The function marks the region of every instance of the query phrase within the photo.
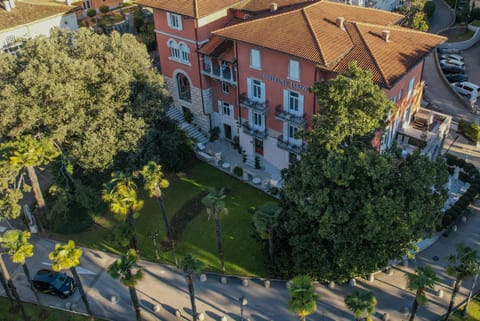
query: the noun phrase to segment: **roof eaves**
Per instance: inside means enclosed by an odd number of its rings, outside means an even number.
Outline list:
[[[315,40],[315,43],[320,54],[320,56],[323,61],[322,62],[325,66],[326,64],[325,56],[323,51],[319,40],[317,36],[317,35],[313,29],[311,21],[306,11],[306,8],[304,8],[300,10],[305,19],[309,28],[309,30],[312,36]]]

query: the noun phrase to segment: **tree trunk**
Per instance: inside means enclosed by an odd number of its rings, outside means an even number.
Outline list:
[[[187,282],[190,298],[191,305],[192,309],[192,320],[195,321],[197,320],[197,312],[195,300],[194,286],[193,281],[193,275],[191,274],[187,274],[185,277]]]
[[[135,220],[133,216],[133,214],[131,210],[130,209],[127,215],[127,222],[130,226],[132,231],[132,237],[130,241],[130,248],[135,250],[136,254],[137,252],[138,260],[140,257],[140,253],[139,253],[137,237],[136,232]]]
[[[25,264],[27,263],[23,263],[22,266],[24,273],[34,294],[38,305],[41,307],[40,299],[38,293],[34,288],[30,273],[27,265]]]
[[[45,209],[45,201],[43,196],[35,169],[33,166],[26,166],[26,168],[30,181],[32,185],[32,189],[38,206],[40,210],[44,211]]]
[[[174,258],[175,265],[178,266],[178,263],[176,255],[175,243],[169,223],[167,214],[164,205],[163,200],[161,195],[157,197],[156,198],[160,208],[165,227],[167,233],[167,237],[170,244],[171,245]]]
[[[2,271],[8,287],[16,301],[19,308],[20,308],[24,321],[28,321],[28,318],[25,312],[22,301],[21,301],[18,293],[14,284],[13,280],[12,280],[3,260],[3,255],[0,254],[0,268]]]
[[[9,300],[12,307],[14,306],[14,303],[13,298],[11,294],[6,281],[4,275],[2,271],[0,271],[0,281]]]
[[[269,228],[268,233],[268,246],[270,259],[273,260],[274,252],[273,234],[273,232],[271,228]]]
[[[472,286],[469,292],[465,306],[464,310],[462,312],[462,316],[466,317],[468,306],[470,302],[474,289],[475,288],[478,277],[478,273],[476,274],[475,275],[473,281]]]
[[[135,287],[131,286],[129,287],[128,287],[130,295],[132,302],[136,315],[136,320],[138,321],[142,321],[141,312],[139,303],[138,298]]]
[[[460,280],[456,279],[455,282],[451,298],[448,308],[447,313],[445,320],[448,320],[452,312],[454,304],[455,299],[458,293],[460,286]]]
[[[71,267],[70,270],[75,281],[78,287],[82,300],[84,303],[88,314],[91,318],[92,321],[93,319],[93,314],[91,310],[90,306],[88,302],[86,294],[84,290],[83,285],[80,279],[75,267]]]
[[[217,209],[214,209],[214,217],[215,223],[216,237],[218,254],[221,261],[221,265],[222,273],[225,273],[225,270],[223,252],[222,240],[221,227],[220,220],[218,216],[218,212]]]
[[[418,290],[417,293],[414,299],[414,301],[412,307],[412,311],[410,316],[409,321],[413,321],[415,318],[418,308],[417,296],[419,295]]]

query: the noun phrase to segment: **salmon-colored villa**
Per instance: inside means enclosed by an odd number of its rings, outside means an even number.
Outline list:
[[[256,157],[278,169],[286,168],[300,153],[304,143],[295,135],[299,130],[310,126],[312,115],[322,111],[310,89],[314,82],[329,79],[344,72],[351,61],[357,61],[360,67],[371,71],[375,81],[396,104],[396,110],[390,119],[390,123],[377,142],[379,150],[389,149],[394,142],[430,148],[438,153],[438,146],[448,128],[444,117],[419,108],[423,89],[422,75],[425,56],[445,41],[444,37],[400,27],[401,15],[385,11],[324,1],[286,0],[137,0],[141,4],[154,9],[154,19],[161,69],[176,108],[193,113],[196,125],[206,132],[215,127],[219,127],[221,138],[232,141],[237,140],[250,161]],[[430,147],[429,141],[435,141]]]

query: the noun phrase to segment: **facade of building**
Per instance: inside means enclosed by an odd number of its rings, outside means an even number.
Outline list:
[[[0,50],[11,53],[15,53],[21,45],[21,39],[28,38],[32,38],[41,35],[49,35],[52,28],[57,27],[74,31],[78,29],[77,18],[75,12],[78,9],[69,2],[64,3],[52,0],[9,0],[4,2],[4,8],[0,8]]]
[[[193,113],[195,123],[206,132],[218,126],[222,138],[240,144],[250,163],[255,159],[279,169],[284,168],[297,159],[304,143],[295,134],[300,130],[309,128],[313,114],[321,112],[321,107],[309,89],[315,81],[324,81],[344,72],[350,62],[357,61],[360,67],[371,71],[374,80],[396,104],[396,110],[390,117],[390,124],[375,142],[379,150],[386,150],[395,142],[399,130],[407,128],[419,107],[423,89],[422,75],[424,57],[446,38],[396,26],[403,16],[389,12],[323,1],[279,1],[274,4],[266,1],[204,0],[140,0],[140,4],[154,8],[154,18],[161,68],[176,108]],[[404,138],[401,144],[406,144],[409,140]]]

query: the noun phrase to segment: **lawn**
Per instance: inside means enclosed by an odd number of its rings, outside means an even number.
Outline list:
[[[463,308],[455,312],[449,319],[449,321],[480,321],[480,302],[478,298],[475,298],[471,300],[471,301],[468,308],[467,315],[464,317],[461,316],[461,312],[460,312]]]
[[[253,230],[251,214],[247,211],[250,206],[258,206],[266,202],[275,200],[266,194],[206,164],[199,162],[186,171],[169,178],[170,182],[170,187],[164,190],[163,197],[166,209],[170,219],[187,203],[207,190],[209,186],[225,188],[227,197],[225,202],[229,212],[221,218],[225,262],[227,273],[248,276],[265,276],[266,272],[263,262],[262,245],[253,238]],[[190,251],[206,264],[205,270],[220,272],[220,262],[217,256],[214,225],[213,219],[209,219],[205,208],[188,224],[177,245],[177,252],[179,257]],[[158,241],[164,239],[166,235],[164,226],[158,206],[155,200],[145,198],[145,205],[136,221],[137,227],[138,242],[142,258],[156,262],[153,241],[153,234],[158,231]],[[112,214],[96,215],[94,225],[84,232],[64,235],[52,235],[52,237],[65,240],[72,239],[84,246],[119,253],[119,249],[112,240],[110,231],[117,221]],[[160,252],[160,262],[173,264],[173,255],[169,252]]]
[[[88,320],[88,318],[83,316],[68,312],[64,311],[47,308],[46,307],[42,313],[40,309],[37,305],[24,303],[26,313],[30,318],[30,320],[55,321],[81,321]],[[0,315],[2,321],[13,321],[24,320],[20,311],[10,311],[10,304],[8,299],[4,297],[0,297]]]

